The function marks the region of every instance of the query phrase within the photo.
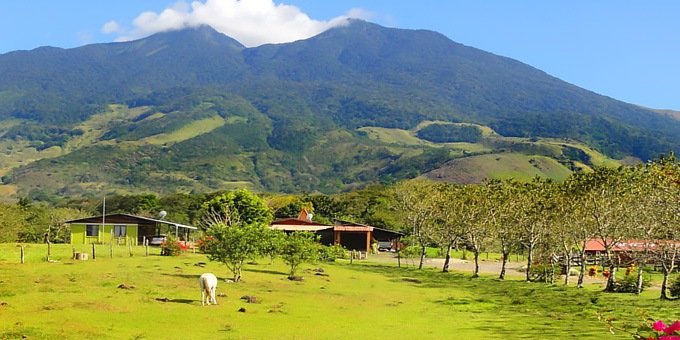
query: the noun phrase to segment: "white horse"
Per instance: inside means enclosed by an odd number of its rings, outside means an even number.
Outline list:
[[[199,276],[199,281],[201,292],[201,301],[202,305],[209,304],[207,305],[213,304],[217,304],[216,297],[215,298],[217,283],[218,281],[215,275],[211,273],[204,273]]]

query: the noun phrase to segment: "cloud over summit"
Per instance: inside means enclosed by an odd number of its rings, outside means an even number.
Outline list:
[[[132,21],[133,28],[129,30],[124,30],[115,22],[106,23],[101,30],[106,33],[119,33],[118,41],[123,41],[141,38],[159,32],[203,25],[210,25],[215,29],[237,40],[246,46],[251,47],[269,43],[280,43],[309,38],[332,27],[344,24],[348,18],[355,18],[368,19],[371,14],[361,9],[350,9],[346,15],[339,16],[326,21],[315,20],[311,18],[297,7],[281,3],[277,4],[271,0],[205,0],[188,3],[181,1],[159,13],[148,11],[140,14]]]

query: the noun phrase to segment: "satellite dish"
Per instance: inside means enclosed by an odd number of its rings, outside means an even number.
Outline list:
[[[162,219],[166,217],[167,213],[167,212],[163,210],[159,212],[159,218]]]

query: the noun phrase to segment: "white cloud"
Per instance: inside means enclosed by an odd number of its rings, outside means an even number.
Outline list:
[[[121,32],[121,27],[116,21],[112,20],[107,22],[102,26],[101,32],[106,33],[106,34],[117,33]]]
[[[277,4],[272,0],[205,0],[188,3],[181,1],[159,13],[153,12],[143,12],[133,20],[133,29],[118,37],[117,41],[123,41],[137,39],[159,32],[203,25],[208,25],[250,47],[270,43],[283,43],[308,38],[332,27],[345,24],[348,18],[368,19],[372,16],[368,11],[358,8],[353,8],[344,15],[333,18],[327,21],[314,20],[297,7],[281,3]],[[115,32],[123,34],[120,27],[114,20],[104,24],[103,31],[115,28]]]

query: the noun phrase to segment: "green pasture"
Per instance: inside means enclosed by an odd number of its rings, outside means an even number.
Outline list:
[[[434,269],[397,268],[395,263],[380,263],[369,260],[303,265],[304,282],[289,281],[286,276],[286,266],[278,260],[261,259],[246,266],[242,283],[226,283],[229,273],[223,265],[207,261],[204,255],[188,253],[174,258],[159,256],[155,247],[147,258],[142,247],[133,248],[134,256],[130,257],[125,246],[114,247],[114,258],[109,258],[109,245],[97,246],[97,260],[71,261],[71,245],[53,245],[53,262],[43,262],[46,245],[27,245],[25,264],[19,264],[19,248],[14,244],[2,244],[0,250],[0,338],[59,339],[342,339],[358,338],[433,339],[579,338],[584,339],[631,338],[622,333],[610,334],[606,325],[597,318],[598,313],[617,318],[619,325],[626,321],[637,322],[645,311],[656,318],[679,318],[680,302],[657,300],[658,291],[645,292],[642,296],[602,293],[600,284],[593,284],[584,289],[523,282],[514,277],[502,283],[487,275],[474,279],[467,273],[442,273]],[[197,277],[204,272],[214,272],[220,279],[216,306],[201,306]],[[257,303],[248,303],[239,298],[246,295],[257,297]],[[324,269],[320,276],[311,269]]]

